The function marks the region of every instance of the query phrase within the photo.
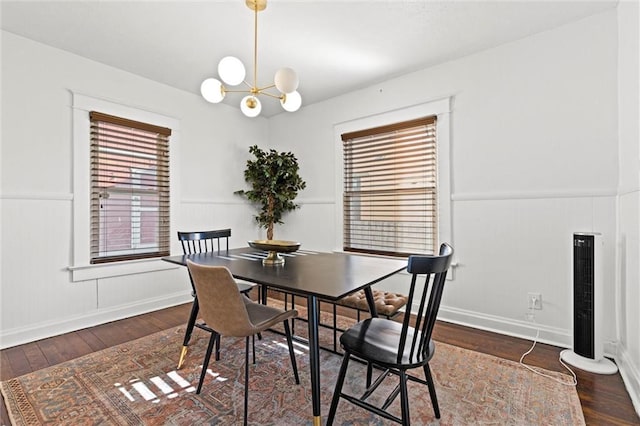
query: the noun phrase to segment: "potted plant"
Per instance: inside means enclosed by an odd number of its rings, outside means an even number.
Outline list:
[[[267,230],[267,240],[273,240],[274,223],[282,224],[282,216],[287,212],[297,209],[299,206],[293,202],[299,192],[306,187],[306,182],[298,175],[299,167],[297,159],[292,152],[281,152],[271,149],[267,152],[261,149],[256,145],[249,147],[249,152],[254,156],[255,160],[248,160],[244,174],[245,180],[250,186],[250,190],[239,190],[234,193],[245,197],[259,208],[259,213],[254,217],[259,225]]]

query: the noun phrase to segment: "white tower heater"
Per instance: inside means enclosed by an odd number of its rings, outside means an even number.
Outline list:
[[[573,343],[572,350],[563,350],[560,355],[562,360],[582,370],[600,374],[613,374],[617,372],[617,366],[610,360],[603,357],[603,350],[602,321],[603,317],[602,306],[603,284],[603,266],[602,252],[603,244],[601,235],[597,233],[574,233],[573,238]]]

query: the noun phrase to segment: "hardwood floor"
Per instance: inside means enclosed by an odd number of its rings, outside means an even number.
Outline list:
[[[185,323],[190,311],[190,304],[178,306],[34,342],[0,351],[0,380],[5,380],[47,367],[109,347]],[[632,403],[619,374],[613,375],[598,375],[575,369],[578,379],[578,391],[587,425],[640,425],[640,420],[632,407]],[[433,335],[436,340],[516,361],[530,348],[533,342],[442,322],[438,322]],[[557,371],[565,371],[558,360],[560,348],[543,344],[537,344],[535,350],[526,358],[527,364]],[[3,400],[0,406],[0,425],[10,425]],[[347,311],[340,313],[349,315]]]

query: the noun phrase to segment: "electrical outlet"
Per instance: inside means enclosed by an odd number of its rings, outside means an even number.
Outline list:
[[[530,309],[541,310],[542,308],[542,302],[541,293],[533,293],[531,292],[527,294],[528,300],[528,308]]]

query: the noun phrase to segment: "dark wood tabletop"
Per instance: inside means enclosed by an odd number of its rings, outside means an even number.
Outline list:
[[[280,266],[262,266],[262,259],[266,256],[266,252],[246,247],[230,250],[221,254],[207,253],[164,257],[163,260],[185,266],[187,259],[200,264],[227,267],[236,278],[288,291],[297,294],[331,300],[337,300],[349,294],[376,283],[406,268],[407,262],[403,259],[392,259],[349,254],[303,251],[281,254],[285,259],[285,264]]]

